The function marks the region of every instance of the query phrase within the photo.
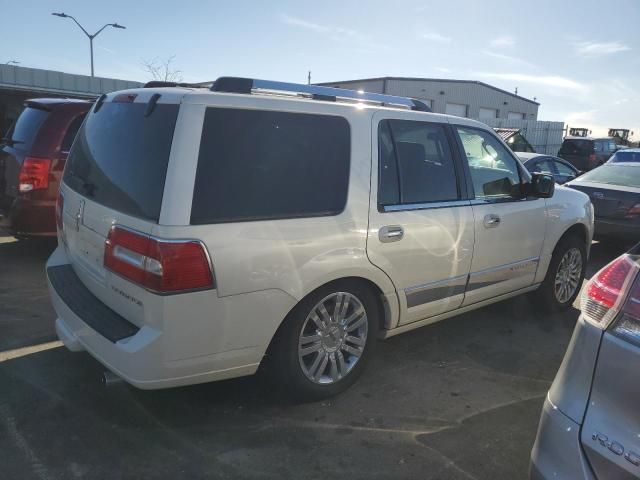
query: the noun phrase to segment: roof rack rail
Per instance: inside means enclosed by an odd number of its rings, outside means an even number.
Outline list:
[[[213,84],[209,90],[219,92],[250,94],[255,90],[270,92],[287,92],[316,100],[333,101],[343,99],[381,104],[386,106],[401,107],[419,111],[428,112],[432,111],[426,104],[418,100],[411,98],[352,90],[321,86],[272,81],[238,77],[220,77]]]
[[[175,87],[179,87],[198,88],[202,88],[206,87],[200,84],[180,82],[160,81],[156,80],[152,80],[144,84],[142,88],[152,88]]]

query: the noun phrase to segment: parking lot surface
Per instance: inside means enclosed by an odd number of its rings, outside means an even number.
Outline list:
[[[98,381],[104,368],[86,353],[72,353],[55,343],[54,316],[45,285],[44,262],[55,246],[52,242],[19,241],[0,236],[0,477],[9,479],[271,478],[321,479],[332,477],[356,478],[513,479],[525,478],[543,400],[562,358],[579,313],[577,309],[558,315],[537,314],[527,297],[520,297],[404,334],[378,344],[378,349],[361,380],[337,399],[292,406],[258,377],[159,391],[141,391],[122,383],[103,388]],[[594,244],[587,278],[624,250]]]

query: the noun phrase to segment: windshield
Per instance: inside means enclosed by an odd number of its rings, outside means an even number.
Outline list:
[[[608,184],[636,187],[640,187],[640,166],[607,164],[591,171],[583,175],[576,180],[578,182],[588,182]]]

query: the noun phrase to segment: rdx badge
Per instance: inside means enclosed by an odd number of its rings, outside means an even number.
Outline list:
[[[600,433],[596,433],[592,434],[592,439],[597,442],[602,446],[608,448],[610,451],[619,456],[624,456],[624,458],[632,464],[636,466],[640,466],[640,455],[630,451],[626,451],[623,445],[616,441],[610,440],[608,436]]]

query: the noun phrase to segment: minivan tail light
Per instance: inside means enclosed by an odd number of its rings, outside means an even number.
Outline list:
[[[116,226],[113,226],[105,243],[104,266],[108,269],[154,292],[166,293],[213,288],[215,287],[213,275],[206,249],[201,242],[193,240],[163,240]]]
[[[588,162],[589,166],[593,168],[594,166],[595,168],[597,160],[595,154],[590,154],[588,158]]]
[[[44,189],[48,188],[49,182],[49,176],[51,164],[51,160],[47,158],[26,157],[23,162],[19,174],[19,193],[27,193],[36,190]]]
[[[630,283],[637,274],[638,266],[629,256],[625,254],[613,261],[602,269],[588,282],[583,291],[581,304],[584,318],[605,330],[617,314],[629,288]]]
[[[627,215],[632,216],[640,215],[640,203],[638,203],[634,205],[628,210]]]

